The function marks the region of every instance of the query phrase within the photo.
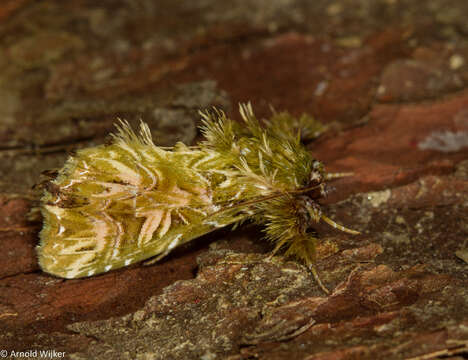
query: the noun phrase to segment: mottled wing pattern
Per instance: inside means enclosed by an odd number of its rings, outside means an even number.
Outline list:
[[[219,208],[213,204],[210,180],[197,171],[198,165],[213,160],[213,156],[199,151],[181,152],[165,151],[153,145],[147,128],[142,124],[142,137],[137,137],[124,126],[113,144],[81,150],[73,157],[69,159],[57,178],[51,184],[42,201],[45,225],[40,235],[41,241],[38,251],[40,264],[45,271],[66,278],[75,278],[89,276],[125,266],[155,256],[163,257],[175,247],[233,221],[238,218],[208,221]]]

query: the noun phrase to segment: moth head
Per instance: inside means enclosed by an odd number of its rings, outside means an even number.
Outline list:
[[[356,235],[361,233],[355,230],[350,229],[344,226],[337,223],[324,214],[323,214],[320,206],[314,199],[307,195],[301,195],[297,197],[299,206],[298,210],[299,218],[300,218],[299,225],[303,233],[307,232],[309,228],[314,224],[312,223],[317,223],[322,220],[334,228],[346,233]]]
[[[310,173],[309,180],[310,184],[320,184],[324,181],[325,177],[325,172],[323,164],[319,161],[318,160],[314,160],[312,164],[312,169]]]
[[[320,207],[312,198],[307,195],[301,195],[297,197],[298,210],[299,220],[299,226],[304,234],[311,226],[315,221],[315,223],[319,222],[322,214]]]
[[[322,213],[320,206],[308,196],[303,196],[302,200],[310,220],[312,220],[315,222],[319,222],[321,217]]]

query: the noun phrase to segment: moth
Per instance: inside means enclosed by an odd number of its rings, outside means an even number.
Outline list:
[[[40,266],[45,272],[64,278],[79,278],[92,276],[151,258],[154,263],[169,254],[174,248],[215,230],[233,224],[239,224],[249,219],[264,226],[266,238],[274,244],[273,255],[283,248],[286,256],[294,256],[311,270],[319,285],[326,291],[315,270],[317,235],[313,228],[314,224],[322,221],[341,231],[351,234],[360,233],[338,224],[322,213],[318,200],[327,195],[327,182],[346,173],[327,173],[322,163],[312,157],[303,144],[297,126],[312,118],[295,118],[286,113],[275,113],[264,125],[255,117],[250,104],[240,104],[242,123],[231,120],[221,110],[201,111],[203,140],[198,146],[190,146],[180,143],[169,149],[155,146],[148,125],[142,122],[137,135],[125,121],[120,122],[110,144],[80,150],[68,159],[56,178],[48,183],[41,201],[44,224],[37,249]],[[309,128],[319,126],[311,122]]]

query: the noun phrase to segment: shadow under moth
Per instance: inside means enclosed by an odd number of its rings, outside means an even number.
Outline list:
[[[142,122],[137,135],[126,122],[121,120],[110,144],[80,150],[68,159],[56,178],[48,183],[41,201],[44,221],[38,253],[40,266],[46,272],[65,278],[78,278],[91,276],[151,258],[157,262],[176,247],[217,229],[232,224],[238,224],[248,219],[264,226],[266,238],[274,244],[272,255],[285,248],[285,256],[292,256],[307,265],[320,286],[326,291],[315,270],[317,234],[312,227],[321,220],[340,230],[352,234],[360,234],[336,223],[323,213],[317,200],[327,195],[327,180],[349,174],[326,172],[322,163],[313,158],[302,143],[299,128],[320,130],[320,124],[310,117],[295,118],[286,113],[275,113],[263,126],[254,115],[250,104],[239,105],[243,123],[232,121],[221,111],[215,109],[201,113],[203,123],[201,130],[205,138],[198,146],[190,146],[180,143],[169,149],[159,147],[154,144],[148,126]]]

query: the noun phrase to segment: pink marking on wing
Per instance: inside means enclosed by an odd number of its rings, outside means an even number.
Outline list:
[[[174,199],[174,203],[177,203],[177,205],[184,206],[188,205],[190,203],[190,199],[194,196],[190,192],[180,189],[177,185],[173,185],[170,189],[168,189],[167,193],[169,196],[169,198]]]
[[[160,225],[164,212],[165,211],[158,209],[145,213],[146,219],[141,229],[138,239],[138,245],[141,246],[152,239],[154,233]]]
[[[95,250],[96,252],[100,252],[106,247],[107,243],[106,237],[108,236],[109,232],[109,226],[107,222],[98,218],[94,217],[93,228],[95,234],[96,240],[96,246],[97,246]]]
[[[163,237],[167,232],[169,229],[171,225],[171,210],[168,210],[164,215],[163,221],[162,222],[162,226],[159,233],[159,237]]]

